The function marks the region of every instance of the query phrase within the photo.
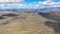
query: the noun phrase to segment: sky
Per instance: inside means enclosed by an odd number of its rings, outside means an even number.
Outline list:
[[[39,1],[42,2],[46,0],[26,0],[24,1],[28,3],[26,4],[30,3],[39,2]]]
[[[6,9],[7,7],[7,9],[10,8],[25,8],[23,9],[27,8],[31,9],[35,9],[42,8],[40,9],[45,8],[50,8],[55,7],[53,8],[58,7],[60,7],[60,0],[4,0],[0,0],[0,2],[9,2],[7,3],[11,2],[15,2],[16,1],[16,3],[8,4],[0,4],[0,8]]]
[[[39,2],[50,1],[56,2],[60,2],[60,0],[23,0],[26,2],[28,3],[26,4],[30,3]]]

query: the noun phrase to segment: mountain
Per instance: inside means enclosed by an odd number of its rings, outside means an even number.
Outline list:
[[[50,16],[56,16],[58,18],[59,17],[58,13],[60,12],[54,12],[56,11],[52,12],[48,11],[50,12],[45,11],[47,12],[41,12],[43,11],[39,12],[35,11],[34,12],[30,10],[29,12],[27,9],[27,11],[13,12],[9,12],[11,11],[7,12],[9,11],[0,12],[0,34],[54,34],[59,33],[60,34],[60,30],[59,32],[60,29],[58,27],[60,27],[59,22],[58,20],[57,20],[53,17]],[[2,18],[2,19],[1,20],[1,18]],[[57,23],[57,21],[58,21],[58,22]],[[57,25],[57,28],[56,26]]]

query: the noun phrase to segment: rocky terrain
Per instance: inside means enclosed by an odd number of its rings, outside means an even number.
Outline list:
[[[0,34],[60,34],[60,28],[59,28],[60,26],[59,23],[60,25],[59,21],[60,23],[59,19],[60,21],[59,16],[59,12],[38,12],[26,11],[22,12],[24,11],[20,12],[0,12]]]

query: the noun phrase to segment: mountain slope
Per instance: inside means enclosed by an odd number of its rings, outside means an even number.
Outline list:
[[[52,21],[53,23],[53,20],[51,20],[41,16],[42,15],[39,15],[36,13],[31,12],[33,13],[27,13],[23,12],[19,13],[18,12],[16,13],[20,16],[12,17],[11,18],[13,20],[11,20],[8,19],[9,18],[10,17],[6,18],[8,21],[10,23],[3,25],[5,24],[1,25],[0,26],[0,34],[54,34],[55,33],[53,29],[52,28],[48,28],[45,24],[46,21]],[[13,19],[13,18],[14,18],[15,19]],[[3,21],[3,20],[2,19],[2,21]],[[5,23],[6,23],[6,22],[5,21]],[[1,23],[0,22],[0,24],[1,24]]]

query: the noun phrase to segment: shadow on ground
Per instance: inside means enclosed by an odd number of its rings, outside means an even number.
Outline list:
[[[46,13],[42,12],[38,12],[38,15],[42,16],[46,18],[58,21],[60,21],[60,15],[58,13],[57,15],[54,13],[48,13],[50,12]]]
[[[0,19],[4,19],[4,17],[2,16],[0,16]]]
[[[12,17],[19,16],[16,14],[4,14],[0,16],[0,19],[5,19],[5,17],[3,16]]]
[[[48,28],[52,28],[55,32],[56,34],[60,34],[60,18],[59,14],[55,15],[54,13],[52,14],[50,13],[38,12],[38,15],[42,16],[49,19],[57,21],[55,24],[55,22],[47,21],[46,20],[45,24]],[[57,17],[57,15],[58,15],[58,16]]]
[[[46,21],[45,24],[47,26],[50,28],[54,29],[54,30],[56,34],[60,34],[60,22],[55,23],[50,21]]]
[[[2,16],[14,17],[19,15],[16,14],[5,14],[3,15]]]
[[[0,21],[2,19],[3,22],[2,23],[0,23],[0,25],[6,25],[9,24],[10,21],[13,20],[15,17],[18,16],[17,14],[4,14],[0,16]],[[11,17],[14,17],[10,19],[7,19]],[[5,16],[7,16],[5,17]],[[9,17],[7,18],[7,17]]]
[[[42,16],[49,19],[57,21],[57,22],[46,21],[45,24],[48,28],[52,28],[55,32],[56,34],[60,34],[60,18],[59,14],[55,15],[55,13],[50,14],[52,13],[50,13],[38,12],[38,15]]]

